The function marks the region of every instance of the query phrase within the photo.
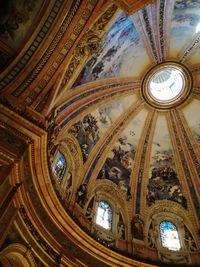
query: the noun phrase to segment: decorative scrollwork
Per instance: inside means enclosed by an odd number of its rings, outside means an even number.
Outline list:
[[[92,28],[92,29],[87,32],[86,33],[81,40],[77,46],[73,54],[73,57],[64,76],[61,86],[62,87],[64,87],[69,81],[77,69],[77,67],[81,64],[93,54],[98,52],[100,48],[100,43],[103,37],[105,32],[104,29],[117,10],[116,6],[112,5],[97,21]]]

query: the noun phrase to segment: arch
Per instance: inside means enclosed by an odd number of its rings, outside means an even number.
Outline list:
[[[27,244],[27,248],[23,245],[18,243],[14,243],[10,245],[9,245],[4,249],[0,253],[0,263],[3,265],[1,266],[10,267],[14,266],[19,267],[35,267],[37,266],[31,251],[31,249]]]
[[[145,218],[144,225],[145,225],[144,230],[144,234],[146,242],[148,243],[148,237],[149,231],[151,228],[156,229],[157,233],[158,239],[157,238],[158,244],[156,244],[160,247],[161,245],[159,231],[159,226],[162,221],[166,220],[174,223],[179,230],[179,236],[181,244],[181,247],[185,248],[184,247],[184,242],[181,237],[185,235],[184,226],[185,225],[188,229],[192,235],[192,236],[197,244],[198,242],[198,236],[195,234],[198,232],[198,228],[193,226],[191,222],[195,220],[195,216],[191,215],[190,211],[185,210],[180,204],[167,200],[158,200],[157,202],[148,209],[148,212]]]
[[[85,208],[85,214],[91,200],[94,198],[94,203],[92,211],[92,216],[94,224],[92,226],[92,231],[97,230],[105,233],[114,239],[121,239],[121,236],[123,236],[127,239],[130,238],[130,229],[129,220],[130,222],[129,208],[130,202],[127,206],[126,195],[119,188],[118,186],[111,181],[106,179],[95,180],[92,183],[88,185],[88,192],[90,192],[87,204]],[[98,205],[101,200],[108,202],[112,210],[112,228],[109,232],[98,226],[95,222],[97,211]],[[120,231],[123,231],[123,235],[120,234]],[[116,195],[118,196],[116,200]]]

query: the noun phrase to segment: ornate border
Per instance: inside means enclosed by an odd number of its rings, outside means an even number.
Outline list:
[[[189,96],[191,92],[193,84],[193,79],[192,74],[189,69],[185,66],[179,63],[171,61],[168,61],[154,66],[146,73],[142,82],[142,87],[141,94],[144,99],[149,105],[158,109],[168,109],[176,107],[184,102]],[[164,67],[171,67],[175,68],[179,70],[183,73],[185,80],[185,87],[184,87],[182,95],[180,97],[166,103],[159,103],[151,97],[148,91],[148,85],[152,76],[155,72]]]
[[[20,72],[27,64],[37,50],[44,38],[47,34],[48,34],[49,30],[54,22],[54,21],[60,10],[60,9],[64,2],[64,0],[57,0],[54,5],[52,9],[43,26],[37,35],[35,39],[23,56],[16,64],[12,69],[0,82],[0,90],[1,90],[11,82]]]

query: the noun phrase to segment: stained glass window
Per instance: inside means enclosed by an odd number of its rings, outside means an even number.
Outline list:
[[[112,217],[112,211],[109,204],[108,203],[104,201],[100,201],[97,209],[96,223],[104,228],[109,230],[111,229]]]
[[[66,161],[64,155],[61,153],[59,153],[59,154],[53,168],[54,173],[60,182],[61,182],[61,181],[63,177],[66,165]]]
[[[162,223],[161,221],[160,228],[161,240],[162,246],[175,251],[180,250],[180,242],[177,229],[175,225],[169,221],[163,221]]]

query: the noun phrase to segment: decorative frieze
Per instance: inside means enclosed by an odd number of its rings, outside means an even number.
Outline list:
[[[61,87],[62,86],[63,88],[69,81],[77,69],[79,65],[84,63],[92,54],[97,53],[100,48],[100,42],[104,35],[106,26],[112,18],[117,10],[117,7],[114,5],[112,5],[97,21],[94,25],[91,30],[88,31],[83,37],[77,46],[73,54],[73,57],[64,76]]]
[[[158,57],[156,48],[155,44],[152,30],[151,25],[149,20],[149,16],[148,13],[147,8],[145,8],[141,11],[142,13],[143,19],[145,24],[146,32],[148,36],[149,41],[151,46],[152,52],[156,62],[158,62]]]
[[[48,244],[38,232],[35,228],[28,216],[24,207],[25,206],[21,206],[19,210],[22,218],[28,229],[33,237],[38,243],[47,253],[55,262],[59,263],[61,260],[61,255],[56,252],[53,248],[48,245]]]
[[[148,124],[149,126],[145,135],[145,139],[144,141],[143,148],[141,156],[139,171],[137,179],[137,188],[136,197],[135,208],[136,214],[140,214],[141,194],[142,180],[144,173],[144,169],[145,165],[146,155],[149,143],[149,140],[152,129],[152,125],[154,120],[155,112],[153,112],[150,119]]]
[[[62,39],[66,31],[74,16],[80,5],[81,1],[82,0],[76,0],[76,2],[72,4],[71,8],[68,15],[67,16],[62,25],[60,28],[59,32],[53,40],[36,66],[33,70],[29,75],[22,85],[19,86],[12,94],[13,96],[18,97],[23,93],[26,89],[38,75],[53,53],[55,49],[58,45]],[[27,64],[27,62],[24,63]],[[42,39],[43,40],[44,36]]]
[[[43,40],[44,36],[46,36],[48,33],[50,29],[64,2],[64,0],[56,0],[56,1],[49,15],[44,23],[43,27],[41,29],[38,33],[35,39],[29,48],[22,57],[16,64],[12,69],[5,77],[1,79],[0,84],[0,90],[7,86],[20,72],[25,67],[32,57],[37,51],[38,48]]]
[[[182,62],[186,60],[199,46],[200,42],[200,35],[198,34],[190,43],[184,51],[184,52],[181,53],[180,57],[180,61]],[[198,68],[199,70],[198,66],[197,68],[194,68],[193,71],[197,71]]]

